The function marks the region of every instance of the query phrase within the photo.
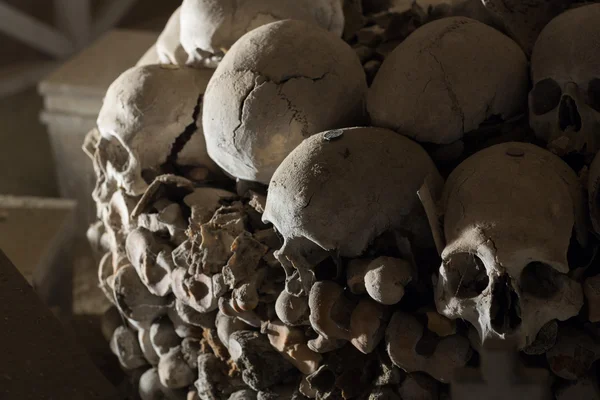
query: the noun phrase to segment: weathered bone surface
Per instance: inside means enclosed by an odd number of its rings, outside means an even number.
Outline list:
[[[118,358],[123,368],[130,370],[141,367],[147,364],[134,331],[124,326],[121,326],[114,331],[110,344],[111,349]]]
[[[131,261],[142,281],[151,293],[158,296],[166,296],[171,290],[170,274],[174,267],[171,256],[172,248],[168,243],[162,242],[146,228],[137,228],[128,235],[126,242],[126,250],[128,259]]]
[[[373,239],[387,231],[398,230],[411,233],[415,243],[423,247],[433,246],[433,240],[416,193],[426,180],[431,181],[434,192],[441,189],[442,180],[433,163],[425,152],[418,144],[389,130],[374,128],[354,128],[326,132],[314,135],[298,146],[284,161],[274,174],[270,184],[263,221],[271,222],[286,241],[276,255],[286,271],[286,290],[295,295],[308,294],[315,279],[315,266],[332,252],[344,257],[356,257],[361,255]]]
[[[355,287],[353,293],[368,293],[371,298],[380,303],[386,305],[392,305],[397,303],[401,300],[405,293],[404,288],[411,280],[411,266],[408,262],[401,259],[390,257],[380,257],[371,261],[362,268],[361,260],[353,260],[355,267],[349,266],[348,270],[352,275],[352,284],[349,283],[350,288]]]
[[[495,337],[506,338],[515,337],[521,349],[533,342],[542,326],[554,319],[562,321],[577,315],[583,304],[582,286],[567,275],[569,268],[567,254],[572,234],[581,245],[586,245],[585,209],[582,189],[576,175],[567,164],[551,153],[534,145],[522,143],[503,143],[484,150],[469,158],[455,169],[447,180],[443,196],[444,228],[447,244],[442,254],[442,264],[436,290],[436,303],[439,312],[450,318],[462,318],[472,323],[477,329],[482,341]],[[546,232],[553,232],[552,236],[547,236]]]
[[[181,9],[181,32],[180,37],[181,43],[188,54],[188,64],[215,67],[223,56],[232,46],[239,39],[248,32],[269,23],[287,19],[301,20],[330,31],[333,35],[341,36],[344,25],[344,16],[341,2],[336,0],[237,0],[226,2],[211,0],[184,0]]]
[[[187,54],[180,41],[181,21],[181,6],[172,14],[165,27],[158,38],[156,45],[156,50],[160,63],[165,64],[184,65],[187,61]]]
[[[448,15],[464,15],[467,10],[445,4],[427,8],[427,1],[343,2],[346,20],[343,43],[328,1],[186,1],[170,20],[156,46],[167,63],[215,66],[229,49],[211,82],[204,104],[202,95],[211,72],[174,65],[149,65],[128,71],[110,88],[98,132],[90,132],[83,147],[93,161],[98,181],[94,192],[99,220],[88,233],[101,258],[98,274],[99,285],[114,305],[107,313],[102,330],[141,398],[198,400],[345,399],[351,400],[447,399],[454,368],[479,363],[483,339],[519,339],[522,357],[559,377],[554,389],[557,398],[594,398],[598,393],[594,363],[600,354],[597,240],[587,241],[587,214],[581,182],[588,182],[590,217],[599,237],[600,161],[588,167],[593,154],[569,155],[565,161],[536,145],[506,141],[538,142],[524,117],[496,125],[496,120],[524,112],[527,87],[525,59],[518,45],[492,28],[462,17],[430,22]],[[387,96],[377,110],[418,125],[414,132],[371,127],[346,128],[364,117],[365,73],[368,81],[396,90],[399,79],[408,81],[399,97]],[[193,26],[189,59],[182,60],[183,18],[209,22]],[[301,9],[309,17],[278,23],[277,6],[286,12]],[[222,146],[212,157],[228,171],[222,175],[208,156],[211,138]],[[396,53],[423,43],[420,54],[395,62]],[[574,54],[571,70],[594,63],[595,51],[584,61]],[[595,104],[594,86],[585,82],[589,105]],[[207,130],[208,147],[198,122],[202,111]],[[184,10],[195,5],[210,13],[202,16]],[[596,48],[584,38],[575,48]],[[559,155],[564,139],[549,145]],[[309,25],[319,15],[318,23],[336,34]],[[422,147],[401,134],[429,142]],[[443,181],[437,168],[449,179],[442,199]],[[213,18],[221,10],[237,12]],[[260,8],[272,4],[268,14]]]
[[[600,41],[600,26],[597,22],[600,17],[600,4],[591,4],[566,11],[551,21],[540,34],[534,47],[531,62],[531,74],[534,85],[529,95],[529,106],[530,124],[537,136],[548,143],[549,148],[561,155],[574,151],[595,155],[600,148],[600,72],[600,54],[598,48]]]
[[[151,334],[150,329],[145,329],[143,328],[138,330],[138,339],[141,350],[148,363],[154,366],[158,365],[160,358],[154,348],[151,338]]]
[[[411,315],[398,311],[393,315],[385,335],[388,354],[393,363],[408,372],[425,372],[441,382],[449,382],[452,378],[455,369],[466,365],[472,354],[468,339],[459,335],[452,335],[440,339],[432,354],[426,355],[418,354],[417,345],[422,337],[425,328]]]
[[[161,384],[166,387],[172,389],[176,389],[188,387],[190,385],[195,381],[194,372],[187,363],[182,353],[180,345],[173,348],[168,352],[160,357],[160,361],[157,368]]]
[[[111,193],[106,199],[95,197],[97,204],[97,211],[99,219],[103,222],[105,229],[105,242],[107,245],[106,251],[110,251],[112,256],[111,264],[114,273],[123,262],[121,261],[126,258],[126,238],[130,231],[136,227],[135,223],[131,219],[131,215],[136,203],[135,198],[128,196],[123,190],[119,189]]]
[[[168,305],[168,299],[154,295],[148,291],[147,287],[143,284],[134,267],[127,265],[117,271],[114,278],[113,289],[113,293],[118,309],[125,317],[142,325],[151,324],[153,320],[162,315],[166,314]]]
[[[364,103],[367,87],[364,75],[358,59],[350,47],[340,39],[325,31],[301,21],[288,20],[273,23],[260,27],[243,36],[226,55],[216,70],[207,88],[204,100],[203,123],[209,156],[222,168],[236,178],[268,184],[273,173],[284,158],[306,137],[325,130],[359,124],[364,121]]]
[[[304,333],[301,329],[287,326],[280,321],[275,320],[265,323],[261,328],[261,333],[266,334],[272,346],[281,353],[301,372],[307,375],[315,372],[321,362],[322,358],[319,354],[314,352],[309,349]]]
[[[140,377],[139,386],[139,392],[141,400],[157,400],[161,399],[176,400],[187,400],[187,391],[183,390],[176,390],[170,389],[162,385],[159,378],[158,372],[156,368],[150,368]]]
[[[242,377],[245,383],[253,389],[258,391],[269,387],[282,381],[287,373],[293,368],[291,364],[280,355],[271,345],[266,337],[256,332],[244,330],[235,332],[230,336],[229,343],[229,349],[232,359],[243,368]]]
[[[199,125],[199,115],[203,93],[211,72],[189,68],[170,67],[157,65],[149,65],[133,68],[123,73],[109,88],[105,97],[103,106],[98,117],[98,128],[102,136],[98,149],[107,148],[105,157],[107,174],[130,195],[141,195],[149,187],[142,177],[142,172],[147,169],[157,169],[169,160],[178,161],[178,153],[186,146],[194,146],[196,153],[192,159],[182,160],[184,164],[214,168],[214,164],[203,149],[202,131]]]
[[[507,119],[525,111],[528,85],[527,61],[522,49],[508,37],[478,21],[462,17],[440,19],[418,29],[393,51],[385,61],[377,74],[368,94],[368,110],[374,125],[395,130],[418,141],[440,144],[448,144],[461,139],[465,133],[472,131],[489,118],[495,115]]]

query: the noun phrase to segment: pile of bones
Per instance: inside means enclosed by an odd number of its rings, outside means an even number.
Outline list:
[[[557,398],[600,399],[594,362],[600,357],[600,271],[595,258],[600,226],[600,161],[593,162],[600,145],[600,4],[573,4],[555,16],[539,34],[531,52],[499,25],[413,3],[407,7],[380,2],[325,0],[184,0],[149,53],[108,88],[96,128],[83,145],[95,164],[97,220],[87,235],[101,253],[99,284],[114,306],[106,312],[103,332],[142,399],[449,399],[448,384],[457,368],[477,366],[482,343],[492,338],[514,341],[525,364],[552,371],[552,390]]]

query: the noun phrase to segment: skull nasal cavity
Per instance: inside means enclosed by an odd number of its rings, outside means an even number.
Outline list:
[[[448,279],[448,287],[454,296],[460,298],[471,298],[479,295],[489,286],[489,278],[482,260],[474,254],[468,253],[458,253],[453,255],[447,260],[444,263]]]
[[[512,286],[510,277],[504,274],[494,282],[492,290],[492,300],[490,312],[491,322],[492,328],[499,333],[509,333],[514,331],[521,324],[521,310],[518,296]]]
[[[559,111],[559,119],[560,129],[563,131],[570,127],[572,128],[577,132],[581,129],[582,125],[581,117],[578,111],[577,105],[574,99],[568,95],[564,95],[561,101]]]

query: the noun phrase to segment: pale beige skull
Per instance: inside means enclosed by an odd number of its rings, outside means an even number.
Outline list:
[[[492,117],[510,118],[526,110],[528,83],[528,68],[526,56],[516,43],[496,30],[478,21],[462,16],[442,19],[425,24],[414,32],[387,57],[376,76],[369,91],[367,103],[370,116],[374,125],[394,130],[418,141],[440,144],[448,144],[461,139],[463,135],[478,128],[483,122]]]
[[[481,151],[460,164],[449,177],[444,190],[444,229],[447,245],[442,254],[442,263],[436,289],[436,304],[439,312],[452,319],[460,318],[471,322],[478,330],[482,341],[493,337],[515,338],[522,348],[532,343],[541,327],[553,319],[564,320],[576,315],[583,304],[582,286],[567,276],[569,269],[567,254],[573,232],[581,245],[586,244],[586,234],[583,192],[576,175],[566,163],[548,151],[533,145],[524,143],[504,143]]]
[[[307,295],[315,279],[314,270],[317,263],[327,256],[327,252],[344,257],[359,257],[374,239],[385,232],[396,230],[401,231],[416,245],[426,247],[433,246],[433,240],[424,212],[416,193],[427,179],[430,183],[432,191],[441,190],[442,180],[435,166],[425,151],[413,141],[386,129],[374,128],[350,128],[316,134],[303,142],[286,158],[276,171],[271,180],[263,220],[272,223],[285,240],[284,245],[276,254],[287,273],[286,291],[295,295]]]
[[[263,25],[280,20],[291,19],[302,20],[314,24],[330,31],[340,37],[344,26],[344,16],[340,0],[236,0],[226,1],[204,0],[184,0],[181,9],[181,29],[180,40],[189,57],[187,62],[192,65],[200,65],[215,68],[225,52],[241,37],[248,32]]]
[[[352,126],[364,122],[364,105],[367,88],[364,72],[358,58],[347,43],[324,30],[302,21],[286,20],[265,25],[250,32],[237,41],[218,66],[206,89],[203,112],[203,123],[208,153],[213,160],[228,173],[237,178],[267,184],[278,165],[303,139],[315,133],[330,129]]]
[[[211,71],[172,66],[147,65],[132,68],[125,72],[111,84],[104,99],[104,103],[97,120],[98,129],[102,137],[99,146],[110,147],[111,151],[105,151],[104,161],[107,165],[108,180],[113,180],[130,195],[136,196],[144,193],[148,186],[142,176],[142,172],[147,169],[157,169],[170,158],[185,165],[195,165],[216,168],[207,155],[202,130],[199,122],[202,96],[211,74]],[[196,151],[192,159],[184,150],[188,147],[193,147]],[[180,153],[186,155],[182,161]]]

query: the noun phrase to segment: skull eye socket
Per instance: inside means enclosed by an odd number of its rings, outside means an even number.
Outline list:
[[[479,295],[489,286],[489,278],[484,264],[480,258],[476,255],[471,253],[459,253],[453,255],[443,263],[447,273],[448,287],[455,297],[462,298],[471,298]]]
[[[591,80],[588,86],[588,103],[590,107],[599,112],[600,112],[600,78],[596,78]]]
[[[114,170],[119,173],[124,173],[128,169],[129,165],[129,155],[126,150],[115,137],[106,140],[107,145],[98,147],[100,162],[105,165],[109,163],[113,166]]]
[[[559,278],[561,274],[549,265],[539,262],[532,262],[525,267],[521,274],[520,287],[522,291],[538,298],[546,299],[551,298],[560,290],[560,282]]]
[[[561,99],[562,91],[557,82],[550,78],[546,78],[536,83],[530,94],[530,104],[532,112],[536,115],[543,115],[555,109],[559,104]]]

